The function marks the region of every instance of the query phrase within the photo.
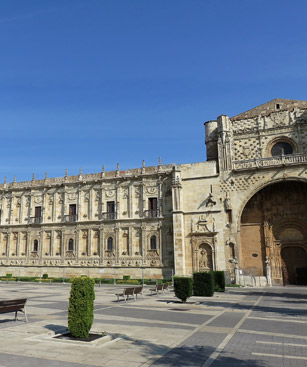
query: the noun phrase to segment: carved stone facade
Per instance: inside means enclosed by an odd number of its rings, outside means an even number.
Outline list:
[[[162,165],[160,159],[157,167],[146,167],[144,161],[141,168],[132,170],[105,172],[83,175],[54,178],[17,183],[13,182],[0,185],[0,272],[36,276],[43,271],[52,276],[87,274],[106,277],[128,275],[139,278],[144,274],[146,278],[170,277],[173,269],[176,275],[192,275],[194,271],[225,270],[229,281],[234,281],[252,285],[264,285],[288,283],[307,284],[307,101],[298,101],[277,99],[231,118],[224,115],[205,123],[206,135],[207,161],[180,165]]]

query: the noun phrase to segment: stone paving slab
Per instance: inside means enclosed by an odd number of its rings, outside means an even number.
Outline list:
[[[143,297],[127,302],[116,302],[115,294],[124,286],[104,285],[96,288],[95,317],[92,329],[98,332],[106,331],[110,333],[121,334],[119,338],[102,346],[84,345],[73,345],[69,342],[55,341],[52,337],[58,332],[67,328],[67,312],[70,284],[43,284],[11,283],[7,284],[2,282],[0,286],[0,299],[8,299],[25,297],[29,299],[27,310],[30,323],[25,323],[21,314],[20,321],[14,322],[14,314],[0,314],[0,367],[22,366],[65,367],[122,366],[126,367],[169,366],[196,366],[207,367],[234,366],[238,367],[287,366],[307,366],[307,287],[285,287],[228,289],[226,293],[218,293],[212,298],[193,297],[185,304],[179,303],[171,291],[159,296],[151,296],[147,286]]]

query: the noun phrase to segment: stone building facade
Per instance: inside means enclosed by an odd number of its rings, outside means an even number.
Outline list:
[[[52,276],[70,276],[84,274],[107,277],[127,275],[137,278],[157,278],[168,277],[172,274],[190,276],[196,271],[225,270],[229,280],[252,285],[288,284],[307,284],[307,101],[276,99],[231,118],[224,115],[205,123],[207,161],[180,165],[162,165],[160,161],[156,167],[144,167],[123,171],[102,172],[93,174],[48,178],[26,182],[3,183],[0,187],[1,220],[0,225],[0,271],[4,274],[8,272],[24,275],[36,275],[45,272]]]

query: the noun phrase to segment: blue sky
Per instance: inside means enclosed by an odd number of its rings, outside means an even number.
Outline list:
[[[43,178],[46,170],[49,177],[63,176],[67,167],[69,174],[77,174],[81,166],[84,173],[99,172],[103,163],[107,170],[114,170],[118,161],[121,169],[140,167],[144,158],[147,166],[157,164],[160,155],[163,163],[185,163],[205,160],[204,133],[203,122],[224,114],[232,116],[274,98],[283,98],[307,100],[307,33],[306,20],[307,2],[298,0],[128,0],[1,0],[0,5],[0,121],[1,126],[0,163],[0,183],[5,175],[10,183],[16,175],[17,181],[30,180],[34,171],[37,178]]]

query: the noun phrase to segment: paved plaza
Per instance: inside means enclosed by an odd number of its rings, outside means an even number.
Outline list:
[[[0,300],[28,297],[27,311],[29,322],[25,323],[22,313],[16,323],[13,313],[0,315],[0,367],[57,367],[122,366],[126,367],[153,366],[157,367],[168,366],[237,366],[241,367],[262,366],[307,366],[307,287],[240,288],[230,288],[224,293],[216,293],[213,298],[193,297],[185,304],[178,302],[171,290],[162,295],[150,295],[149,286],[144,290],[144,298],[140,297],[135,301],[117,303],[115,293],[123,289],[123,286],[96,286],[95,314],[92,331],[111,333],[114,339],[104,343],[82,343],[55,339],[52,337],[67,328],[67,313],[70,284],[5,283],[0,282]]]

